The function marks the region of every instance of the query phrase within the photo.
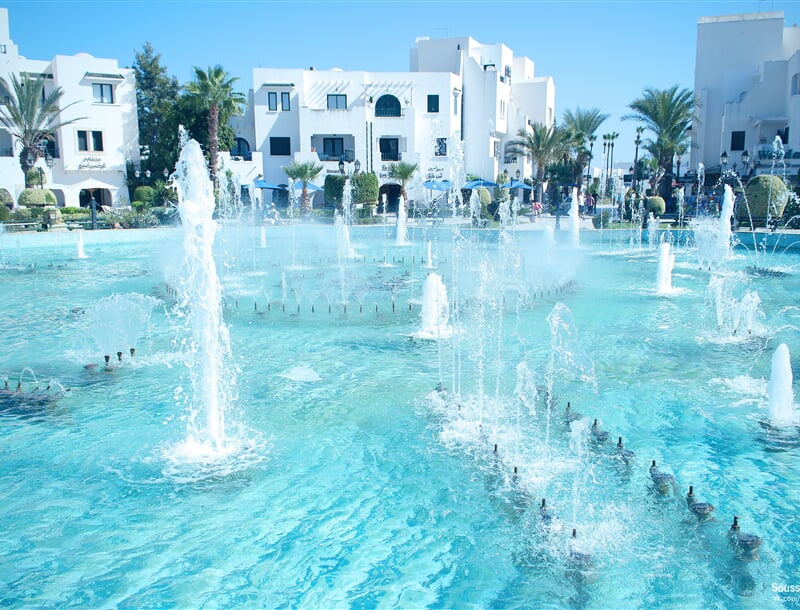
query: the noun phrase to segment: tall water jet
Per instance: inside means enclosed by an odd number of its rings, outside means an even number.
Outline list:
[[[698,218],[693,221],[692,226],[694,233],[700,267],[712,267],[717,266],[731,254],[731,242],[732,234],[731,222],[733,215],[733,207],[734,199],[733,192],[730,186],[726,184],[724,188],[723,202],[719,218]]]
[[[396,245],[407,245],[406,211],[404,198],[400,194],[398,201],[398,207],[396,225]]]
[[[79,228],[78,232],[77,253],[77,259],[84,259],[88,258],[85,252],[84,247],[83,230]]]
[[[660,244],[659,251],[659,258],[657,276],[657,294],[669,294],[672,290],[672,273],[676,256],[671,252],[671,244],[665,241]]]
[[[186,316],[191,332],[186,358],[193,389],[190,399],[189,436],[187,447],[200,453],[218,455],[225,445],[225,412],[227,408],[228,394],[222,380],[230,387],[233,372],[225,369],[226,361],[231,357],[228,330],[223,321],[221,310],[221,284],[218,277],[213,255],[213,245],[218,226],[214,219],[215,199],[202,150],[196,140],[191,140],[181,131],[182,147],[174,175],[179,200],[178,209],[182,221],[184,254],[181,279],[178,284],[178,306]],[[201,414],[204,427],[198,420]]]
[[[780,344],[773,354],[771,362],[771,375],[767,390],[769,402],[769,418],[771,423],[784,424],[792,424],[795,420],[793,405],[794,396],[792,387],[793,379],[789,350],[786,344]]]
[[[266,240],[266,228],[263,224],[260,228],[260,247],[265,249],[267,245]]]
[[[413,337],[424,339],[432,339],[447,338],[452,335],[452,328],[449,324],[449,302],[446,288],[440,275],[436,273],[430,273],[427,277],[423,288],[422,321],[420,329],[415,333]]]
[[[349,227],[352,223],[352,184],[349,178],[347,178],[343,187],[342,196],[342,204],[343,214],[336,213],[334,222],[336,230],[337,242],[337,257],[340,262],[356,255],[351,246]]]
[[[580,207],[577,187],[573,187],[569,219],[569,228],[571,243],[574,247],[578,247],[580,244],[580,239],[579,235],[580,229]]]

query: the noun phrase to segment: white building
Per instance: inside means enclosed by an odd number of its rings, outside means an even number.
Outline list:
[[[282,168],[292,161],[315,161],[325,168],[316,183],[321,186],[327,173],[339,173],[339,160],[349,165],[357,160],[362,171],[375,171],[382,191],[392,202],[400,188],[389,176],[391,162],[402,161],[419,164],[418,181],[448,179],[457,182],[472,173],[492,181],[505,169],[513,177],[530,177],[532,170],[525,160],[503,155],[505,145],[522,128],[535,121],[553,124],[555,89],[551,78],[534,78],[532,60],[516,56],[504,45],[482,45],[468,37],[436,40],[420,39],[411,51],[410,72],[379,72],[302,69],[254,68],[252,90],[246,115],[232,120],[240,153],[253,149],[263,154],[264,179],[282,185],[287,180]]]
[[[771,172],[773,165],[773,146],[778,135],[785,150],[787,176],[795,175],[800,164],[800,30],[797,26],[785,27],[783,13],[778,11],[700,18],[698,22],[695,76],[695,95],[699,103],[699,120],[693,125],[690,169],[695,169],[700,161],[708,168],[719,168],[721,153],[728,152],[728,170],[736,164],[737,171],[742,172],[742,153],[746,150],[751,159],[749,170],[758,173]]]
[[[11,89],[11,75],[45,75],[45,95],[60,86],[63,91],[61,120],[80,119],[56,131],[56,140],[48,151],[53,160],[51,169],[41,156],[36,167],[41,167],[47,187],[55,193],[59,206],[88,206],[92,196],[99,205],[122,207],[129,205],[126,181],[126,161],[139,161],[138,124],[133,70],[120,68],[116,59],[102,59],[83,53],[72,56],[57,55],[50,60],[31,60],[20,55],[10,36],[7,8],[0,8],[0,95],[5,99]],[[16,199],[24,187],[24,177],[17,158],[20,148],[9,132],[0,126],[0,186],[8,190]]]

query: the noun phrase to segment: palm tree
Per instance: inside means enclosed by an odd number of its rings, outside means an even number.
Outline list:
[[[77,102],[59,108],[59,103],[64,91],[58,86],[47,95],[43,95],[44,84],[45,80],[43,76],[32,77],[24,74],[21,80],[12,73],[11,80],[13,95],[0,106],[0,122],[22,146],[19,155],[20,167],[26,176],[42,153],[42,143],[46,141],[55,141],[54,134],[58,129],[82,119],[82,117],[66,120],[60,120],[60,114],[65,110]]]
[[[299,180],[302,185],[301,206],[301,210],[304,215],[310,215],[312,208],[311,199],[308,188],[308,184],[316,178],[323,169],[322,165],[315,164],[313,161],[305,162],[293,162],[282,168],[290,182],[289,189],[293,189],[295,181]]]
[[[233,84],[239,79],[229,75],[219,64],[205,71],[198,67],[194,68],[195,80],[186,84],[184,88],[188,95],[200,109],[207,112],[210,174],[216,190],[218,186],[217,178],[219,141],[219,127],[220,115],[226,119],[232,115],[242,114],[246,101],[244,94],[233,90]]]
[[[563,117],[563,125],[571,134],[572,145],[575,155],[575,167],[577,175],[576,183],[580,184],[584,168],[591,162],[593,142],[597,139],[595,134],[601,124],[610,116],[596,108],[586,110],[577,107],[575,111],[565,110]]]
[[[406,185],[417,169],[419,165],[400,161],[393,164],[389,170],[389,177],[400,182],[401,190],[401,194],[406,201],[407,199]]]
[[[518,133],[518,139],[512,141],[507,149],[511,152],[525,155],[536,166],[536,193],[537,201],[542,202],[542,189],[548,165],[560,161],[569,150],[569,144],[570,140],[568,131],[564,128],[556,126],[549,126],[536,122],[531,125],[531,130],[520,129]]]
[[[689,149],[689,130],[695,117],[696,99],[689,89],[679,89],[677,84],[667,89],[661,90],[647,87],[644,91],[643,96],[633,101],[629,106],[634,112],[630,115],[623,116],[622,119],[634,119],[644,124],[645,128],[654,134],[654,138],[646,141],[644,147],[657,160],[660,176],[671,176],[675,155],[683,154]],[[666,202],[671,198],[671,180],[661,182],[659,190]]]

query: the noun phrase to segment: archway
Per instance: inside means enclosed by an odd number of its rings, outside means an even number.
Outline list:
[[[399,184],[388,183],[381,186],[379,190],[380,196],[377,211],[378,214],[387,213],[396,213],[398,209],[398,203],[401,192],[401,188]],[[384,194],[386,197],[386,210],[383,209]]]

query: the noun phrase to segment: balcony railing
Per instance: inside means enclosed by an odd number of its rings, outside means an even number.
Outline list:
[[[381,152],[381,161],[401,161],[401,156],[399,152]]]

